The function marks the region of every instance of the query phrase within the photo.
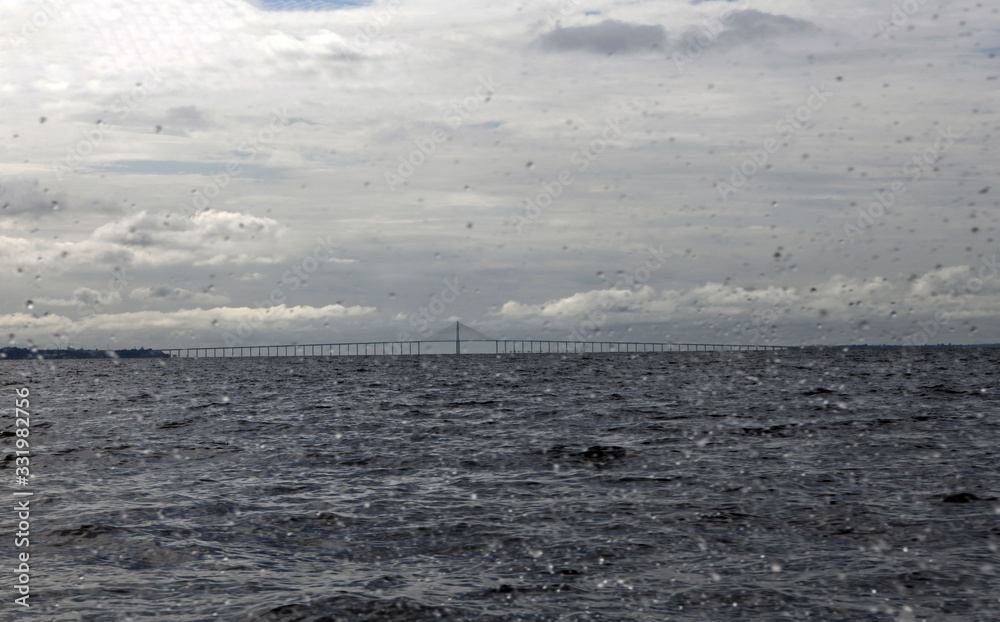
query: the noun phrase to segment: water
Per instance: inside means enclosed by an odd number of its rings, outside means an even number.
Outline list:
[[[228,359],[224,360],[4,362],[0,367],[6,413],[12,411],[15,387],[31,388],[32,421],[30,618],[49,620],[602,620],[1000,620],[999,350],[944,349],[923,351],[786,352],[553,355]],[[11,571],[6,572],[0,617],[22,619]],[[3,421],[6,489],[14,491],[12,414]],[[10,569],[16,552],[8,536],[2,552]],[[14,512],[7,510],[2,521],[13,532]]]

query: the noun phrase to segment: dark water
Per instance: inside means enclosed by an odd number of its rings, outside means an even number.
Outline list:
[[[30,387],[32,404],[31,618],[47,620],[644,620],[1000,620],[1000,390],[997,376],[1000,351],[955,349],[905,353],[898,351],[487,356],[384,358],[121,361],[4,362],[0,368],[5,413],[12,413],[15,387]],[[5,536],[2,619],[22,618],[15,604],[12,537]],[[14,491],[13,414],[3,418],[6,490]],[[11,509],[2,515],[9,534],[17,523]]]

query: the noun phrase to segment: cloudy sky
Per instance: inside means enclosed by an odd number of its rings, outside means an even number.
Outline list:
[[[531,2],[150,0],[6,0],[0,20],[0,205],[0,266],[3,289],[0,330],[19,345],[95,347],[180,347],[422,338],[458,319],[493,337],[795,344],[1000,342],[1000,270],[997,259],[1000,10],[976,1],[766,0],[755,1],[573,0]]]

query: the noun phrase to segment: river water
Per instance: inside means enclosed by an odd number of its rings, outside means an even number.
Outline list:
[[[1000,620],[1000,423],[999,348],[638,354],[128,360],[0,361],[7,505],[1,619],[194,621],[663,620]],[[14,483],[14,401],[17,388],[30,390],[30,480],[21,488]],[[15,491],[31,491],[30,545],[15,549]],[[30,551],[30,609],[16,605],[16,554]]]

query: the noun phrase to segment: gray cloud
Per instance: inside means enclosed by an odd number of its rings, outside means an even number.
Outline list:
[[[806,34],[820,30],[811,22],[786,16],[767,13],[751,9],[734,13],[729,21],[727,29],[718,35],[718,44],[722,47],[733,47],[750,43],[768,43],[784,37]],[[697,34],[689,31],[684,38],[686,42]]]
[[[164,129],[177,128],[185,130],[202,129],[212,125],[199,108],[193,105],[184,106],[169,108],[163,118],[161,124]]]
[[[622,54],[653,50],[662,48],[666,38],[664,27],[657,25],[637,25],[615,20],[606,20],[596,25],[560,28],[539,37],[535,42],[545,49],[553,51],[583,51],[606,54]]]
[[[130,299],[143,302],[171,302],[222,305],[228,302],[228,297],[212,294],[195,292],[187,289],[163,284],[149,288],[135,288],[129,295]]]
[[[106,306],[119,302],[122,297],[116,292],[108,291],[102,292],[86,287],[81,287],[76,289],[73,293],[72,303],[78,306],[86,307],[90,308]]]
[[[52,193],[38,182],[25,179],[15,178],[11,179],[0,180],[0,216],[6,217],[15,216],[27,216],[33,218],[38,218],[50,215],[65,208],[65,203],[61,193]]]

